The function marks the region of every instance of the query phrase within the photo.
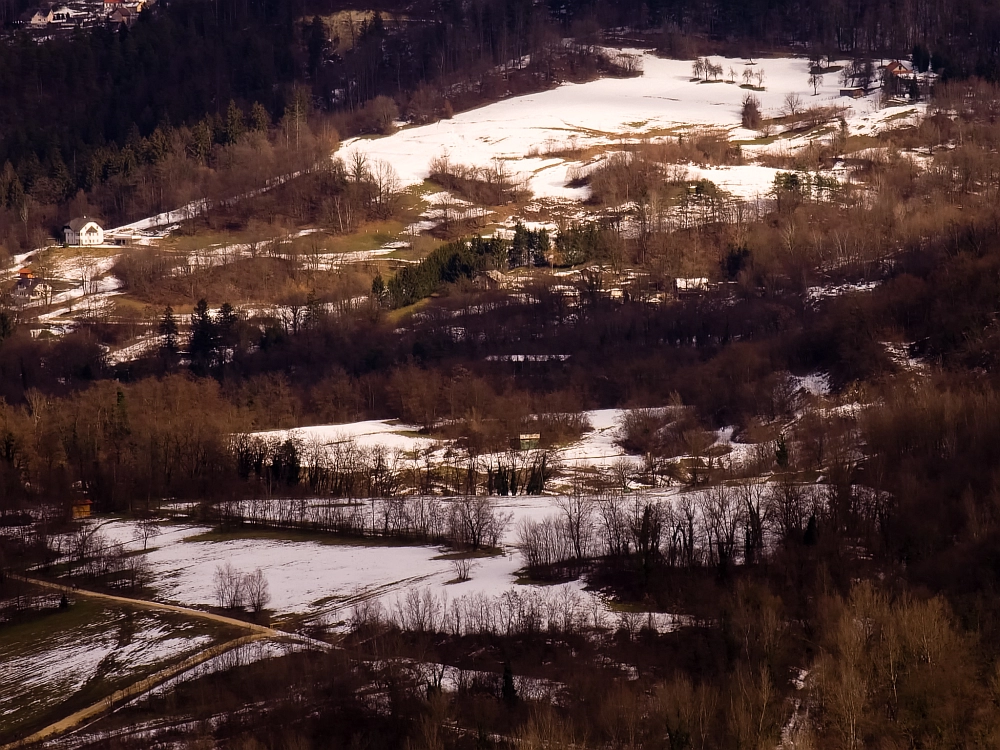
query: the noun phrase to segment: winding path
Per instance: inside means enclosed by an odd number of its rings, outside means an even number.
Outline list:
[[[248,635],[213,646],[190,656],[182,661],[146,677],[130,686],[114,692],[97,702],[43,728],[25,738],[0,746],[0,750],[13,750],[27,747],[65,733],[110,711],[122,702],[139,696],[160,684],[222,653],[259,640],[269,639],[290,640],[326,651],[334,648],[331,644],[301,635],[189,607],[109,594],[76,588],[48,581],[10,574],[12,578],[38,586],[59,591],[71,595],[90,598],[144,609],[171,612],[249,631]]]

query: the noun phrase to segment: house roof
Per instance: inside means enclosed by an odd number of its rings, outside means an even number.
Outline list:
[[[912,71],[907,63],[898,60],[893,60],[883,67],[891,73],[907,73]]]
[[[75,232],[80,232],[88,223],[93,222],[99,226],[98,220],[86,216],[78,217],[73,219],[65,225],[64,229],[67,228]]]

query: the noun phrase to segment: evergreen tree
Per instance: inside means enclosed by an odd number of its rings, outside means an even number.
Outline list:
[[[168,367],[172,367],[176,364],[179,354],[178,327],[172,307],[168,305],[165,309],[159,325],[159,332],[162,339],[160,350],[160,355],[165,361]]]
[[[217,326],[212,317],[205,298],[198,301],[192,316],[189,349],[192,370],[198,374],[203,375],[207,373],[213,362],[217,341]]]
[[[548,232],[544,229],[539,229],[534,232],[531,248],[532,256],[532,262],[537,266],[543,266],[547,265],[549,261],[548,256],[551,246]]]
[[[509,259],[510,267],[514,268],[526,265],[526,261],[530,260],[530,233],[519,220],[515,227],[513,236],[509,252]]]
[[[307,295],[304,325],[307,329],[314,328],[319,325],[323,317],[324,313],[323,305],[319,301],[315,293],[315,290],[311,290]]]
[[[238,143],[245,133],[246,129],[245,121],[243,112],[233,100],[230,100],[226,115],[225,134],[225,139],[228,144],[233,144]]]
[[[775,455],[775,459],[778,466],[783,469],[787,468],[789,464],[789,453],[784,435],[782,434],[778,437]]]
[[[264,106],[259,102],[254,102],[251,109],[250,116],[250,126],[253,131],[266,133],[270,124],[270,116]]]
[[[213,360],[220,365],[230,362],[238,342],[239,334],[238,328],[239,324],[239,316],[235,309],[230,303],[226,302],[221,306],[216,325],[216,339],[213,349]]]
[[[314,16],[311,23],[308,27],[305,35],[307,39],[308,67],[310,78],[315,78],[322,64],[328,44],[325,24],[319,16]]]
[[[387,289],[386,285],[380,273],[375,276],[372,282],[371,289],[371,295],[374,300],[381,304],[386,297]]]
[[[517,704],[518,698],[512,672],[509,662],[505,662],[502,681],[502,699],[510,708]]]
[[[188,151],[194,159],[203,164],[207,163],[212,150],[213,140],[213,133],[210,118],[205,118],[197,123],[192,129],[192,138],[191,142],[188,146]]]

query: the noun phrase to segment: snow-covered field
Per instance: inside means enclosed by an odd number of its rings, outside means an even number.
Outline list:
[[[535,589],[518,582],[518,572],[525,566],[518,545],[518,525],[528,519],[537,521],[559,513],[557,496],[496,497],[496,510],[511,519],[501,540],[502,555],[476,558],[469,581],[458,582],[448,548],[426,545],[384,545],[375,541],[309,540],[263,534],[204,536],[211,529],[196,525],[168,525],[150,543],[149,557],[159,598],[196,607],[216,604],[214,573],[226,563],[244,574],[261,567],[268,581],[272,598],[269,606],[280,615],[294,614],[335,623],[348,619],[356,602],[377,598],[390,611],[412,590],[429,591],[440,600],[482,595],[495,598],[513,589]],[[259,434],[279,439],[294,438],[316,450],[350,441],[362,448],[382,447],[388,451],[430,451],[435,456],[447,447],[417,434],[415,427],[388,421],[367,421],[356,423],[307,427],[295,430]],[[623,461],[635,466],[640,459],[628,455],[615,443],[623,411],[612,409],[586,412],[592,427],[580,439],[554,451],[554,460],[568,472],[578,469],[606,469]],[[107,539],[133,550],[141,549],[132,521],[96,522]],[[736,461],[751,448],[732,441],[732,430],[720,430],[716,445],[728,449]],[[671,487],[645,491],[649,497],[666,498],[677,496],[681,488]],[[583,581],[564,585],[589,601],[593,596],[582,592]],[[319,507],[330,500],[316,499],[306,503]],[[549,596],[558,591],[558,587],[545,587]],[[816,385],[803,379],[802,388]]]
[[[520,554],[512,546],[516,540],[516,523],[522,518],[543,517],[556,511],[551,497],[519,497],[500,502],[500,510],[515,515],[503,541],[507,548],[504,554],[476,559],[469,581],[457,582],[447,549],[434,546],[409,546],[311,541],[273,538],[228,538],[217,541],[199,541],[198,536],[211,530],[200,526],[172,526],[151,541],[148,558],[154,572],[154,584],[160,599],[192,606],[215,606],[215,569],[228,563],[240,572],[251,572],[260,566],[268,581],[271,597],[270,608],[279,614],[294,614],[321,617],[332,624],[349,618],[356,601],[378,598],[387,609],[392,609],[410,589],[428,590],[450,599],[478,593],[496,597],[517,585],[515,572],[524,566]],[[123,543],[128,549],[141,549],[141,542],[136,541],[132,522],[116,521],[101,524],[101,530],[110,541]],[[577,590],[582,584],[571,584]]]
[[[725,81],[709,83],[691,81],[692,61],[663,59],[642,52],[643,76],[627,79],[602,79],[580,84],[567,83],[551,90],[504,100],[427,125],[405,129],[385,138],[347,140],[337,155],[348,161],[356,151],[389,163],[396,169],[404,186],[421,184],[428,176],[430,160],[445,155],[454,164],[488,166],[493,159],[508,160],[511,168],[538,198],[575,202],[587,196],[586,188],[567,188],[567,170],[584,165],[574,158],[558,156],[559,152],[669,137],[694,129],[708,127],[725,129],[734,140],[754,140],[759,134],[741,127],[740,108],[746,89]],[[880,110],[877,92],[856,101],[840,97],[838,74],[826,74],[816,96],[808,82],[808,61],[803,58],[760,59],[750,69],[764,72],[763,91],[755,92],[766,118],[781,115],[787,94],[798,94],[804,106],[851,105],[845,116],[851,134],[875,134],[890,121],[894,124],[920,113],[922,105]],[[692,170],[695,177],[710,179],[735,194],[749,197],[769,191],[776,170],[750,165],[743,167]],[[711,58],[726,71],[736,70],[738,82],[746,65],[743,59]],[[802,138],[779,140],[779,147],[793,150],[808,142]],[[749,153],[759,153],[771,147],[749,145]]]
[[[328,448],[349,441],[360,448],[382,447],[388,450],[412,454],[433,450],[443,452],[446,446],[430,438],[418,434],[419,426],[400,423],[395,420],[372,420],[352,423],[310,426],[288,430],[265,431],[256,434],[262,437],[272,437],[279,440],[294,439],[307,448]],[[623,409],[604,409],[584,412],[592,427],[579,440],[551,451],[550,459],[566,467],[580,466],[605,467],[623,459],[632,462],[639,460],[615,444]]]

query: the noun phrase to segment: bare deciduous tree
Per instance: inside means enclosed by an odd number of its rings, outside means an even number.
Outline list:
[[[809,76],[808,82],[810,86],[814,88],[814,96],[818,94],[818,88],[822,85],[823,81],[823,75],[817,72],[812,72]]]
[[[562,520],[569,538],[572,544],[574,554],[577,560],[581,560],[589,556],[593,533],[592,517],[593,511],[593,499],[574,487],[575,491],[568,495],[558,497],[555,502],[562,514]]]
[[[237,609],[243,606],[244,600],[244,585],[243,576],[227,561],[224,565],[217,566],[214,577],[214,587],[215,599],[220,607],[226,609]]]
[[[512,514],[499,512],[492,497],[488,496],[466,496],[454,501],[451,511],[451,534],[453,541],[477,550],[484,546],[495,547],[512,519]]]
[[[786,113],[790,116],[794,117],[801,111],[802,105],[801,97],[796,92],[788,92],[784,98],[784,106]]]
[[[720,568],[725,568],[734,562],[737,543],[737,534],[741,521],[741,507],[732,489],[722,482],[709,489],[706,494],[705,511],[707,529],[710,539],[710,546]]]
[[[255,613],[259,613],[263,611],[270,602],[271,598],[268,582],[261,568],[258,567],[255,571],[244,576],[242,582],[246,598],[246,602]]]
[[[153,516],[149,516],[139,520],[135,530],[135,535],[137,539],[141,539],[143,543],[144,552],[147,548],[149,540],[161,533],[161,528],[159,524],[158,519]]]
[[[457,581],[463,582],[469,580],[471,576],[471,572],[476,565],[472,558],[464,555],[452,559],[451,563],[451,567]]]

